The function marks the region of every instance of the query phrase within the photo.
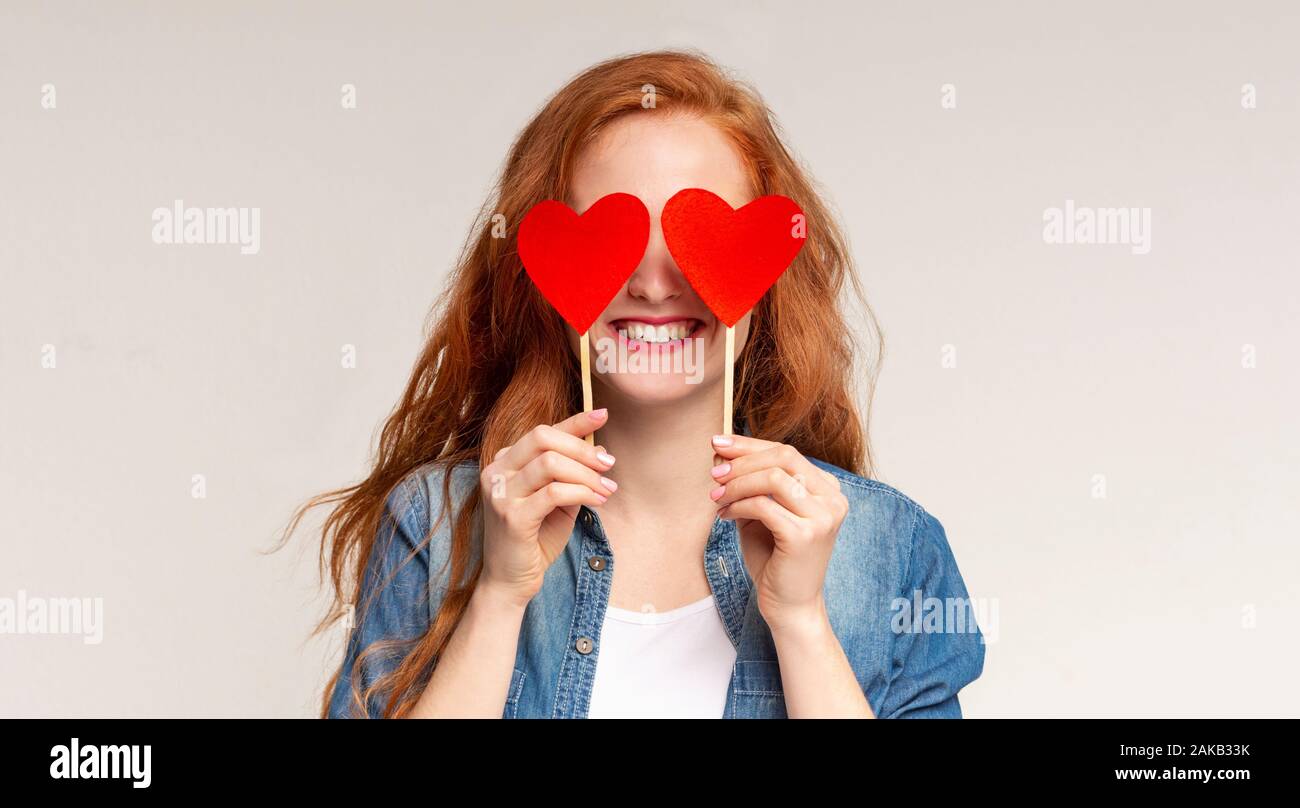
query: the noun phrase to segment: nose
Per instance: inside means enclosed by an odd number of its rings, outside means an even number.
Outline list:
[[[631,297],[649,304],[660,304],[679,298],[685,291],[687,282],[667,248],[657,217],[652,223],[646,250],[641,261],[628,282],[627,291]]]

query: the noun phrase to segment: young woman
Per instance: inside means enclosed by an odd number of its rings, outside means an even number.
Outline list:
[[[843,237],[777,134],[770,114],[758,97],[697,55],[662,51],[617,59],[591,68],[564,87],[522,132],[511,150],[497,194],[484,208],[402,399],[384,427],[374,468],[364,482],[313,501],[333,504],[322,549],[337,595],[336,615],[355,614],[344,660],[324,699],[328,716],[635,717],[960,716],[957,691],[982,672],[984,645],[973,620],[921,621],[912,606],[935,598],[970,615],[967,592],[939,522],[899,492],[870,479],[867,438],[855,405],[852,334],[836,302],[845,283],[856,289]],[[616,363],[594,377],[596,411],[581,411],[577,338],[535,289],[518,260],[515,237],[520,220],[538,200],[561,199],[580,212],[615,191],[639,196],[651,214],[651,238],[638,268],[592,329],[593,339],[642,356],[698,355],[699,367],[660,361],[656,373]],[[724,329],[689,286],[665,246],[658,219],[666,199],[688,187],[709,189],[737,208],[766,193],[792,197],[806,214],[808,241],[791,267],[737,328],[735,436],[720,437]],[[493,232],[494,214],[503,216],[509,233]]]

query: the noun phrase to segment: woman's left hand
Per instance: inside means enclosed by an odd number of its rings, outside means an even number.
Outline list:
[[[760,612],[773,630],[824,618],[823,584],[827,567],[840,526],[848,511],[848,503],[835,476],[813,465],[793,447],[739,435],[713,437],[714,451],[723,461],[711,471],[717,484],[709,494],[720,506],[719,516],[737,521],[745,561],[755,585]]]

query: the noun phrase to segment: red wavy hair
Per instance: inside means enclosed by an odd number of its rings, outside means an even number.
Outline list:
[[[667,51],[623,56],[591,67],[564,86],[523,130],[513,144],[499,182],[482,210],[432,319],[432,330],[399,403],[384,423],[370,475],[360,483],[315,497],[294,513],[286,537],[313,506],[334,506],[324,523],[319,563],[333,585],[334,604],[321,629],[355,608],[358,619],[370,603],[354,603],[391,492],[407,475],[433,462],[448,469],[465,462],[484,463],[536,424],[557,422],[581,409],[579,372],[561,320],[527,278],[517,255],[514,232],[526,212],[539,200],[567,198],[573,166],[586,144],[609,122],[629,112],[647,112],[642,102],[652,85],[655,99],[652,114],[691,114],[711,122],[730,136],[748,168],[755,196],[779,193],[795,199],[807,216],[808,240],[797,259],[756,307],[749,338],[737,362],[736,420],[758,437],[793,445],[802,453],[866,476],[872,471],[866,426],[854,399],[854,335],[838,303],[846,285],[862,299],[842,233],[781,139],[770,111],[755,92],[730,77],[705,57],[694,53]],[[466,608],[482,567],[472,562],[473,527],[480,499],[477,490],[452,513],[449,473],[442,476],[444,511],[434,519],[451,518],[450,586],[426,634],[411,642],[378,642],[360,652],[352,676],[352,704],[361,715],[372,700],[383,704],[384,716],[404,716],[416,702]],[[362,690],[360,668],[372,656],[396,652],[402,657],[396,669]],[[881,344],[871,311],[863,302],[860,310],[880,351]],[[502,214],[509,230],[506,238],[493,237],[494,215]],[[867,402],[873,387],[874,363],[865,370]],[[339,678],[337,672],[326,690],[322,713]],[[543,346],[522,352],[519,345]]]

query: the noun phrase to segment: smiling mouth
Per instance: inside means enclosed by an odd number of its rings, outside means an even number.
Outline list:
[[[705,325],[703,321],[691,318],[668,322],[656,323],[633,319],[612,320],[609,324],[611,330],[615,332],[621,340],[625,340],[633,347],[643,344],[650,346],[665,346],[680,345],[683,341],[696,335],[704,329]]]

